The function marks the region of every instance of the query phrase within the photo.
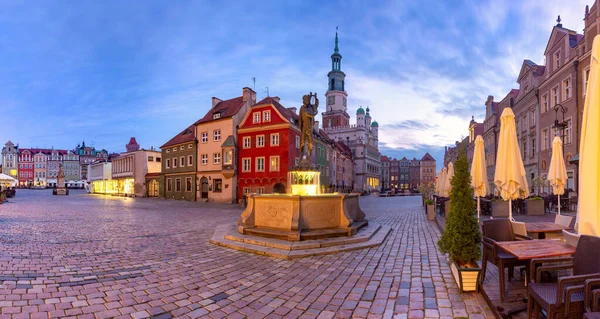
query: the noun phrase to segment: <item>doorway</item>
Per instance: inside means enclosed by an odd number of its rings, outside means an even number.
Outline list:
[[[155,179],[153,179],[149,181],[148,188],[148,197],[158,197],[158,181]]]
[[[208,199],[208,189],[209,191],[208,179],[205,177],[204,176],[201,180],[201,199]]]

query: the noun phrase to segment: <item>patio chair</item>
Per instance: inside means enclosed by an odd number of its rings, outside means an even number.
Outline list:
[[[562,215],[558,215],[558,213],[555,217],[555,219],[554,223],[567,227],[569,227],[573,218],[573,217]],[[565,241],[565,236],[561,233],[545,233],[546,239],[558,240]]]
[[[566,243],[574,247],[577,247],[580,236],[579,234],[574,233],[564,230],[562,232]]]
[[[513,233],[513,228],[509,219],[495,219],[483,221],[482,230],[483,235],[482,237],[483,251],[481,284],[485,279],[488,260],[498,267],[501,300],[504,301],[505,285],[505,268],[508,268],[508,279],[511,280],[513,276],[514,267],[523,266],[527,269],[528,265],[528,261],[520,261],[513,255],[497,247],[494,243],[497,241],[504,241],[527,240],[532,238]]]
[[[535,275],[535,282],[528,284],[528,318],[539,318],[540,310],[545,310],[547,319],[560,318],[582,318],[584,310],[584,282],[589,279],[600,279],[600,265],[597,261],[597,257],[600,253],[600,237],[582,235],[573,257],[532,259],[530,269]],[[541,283],[542,271],[572,270],[572,275],[559,277],[557,283]]]
[[[515,235],[519,235],[522,236],[527,237],[527,235],[526,224],[523,222],[511,221],[511,223],[512,229]]]
[[[600,279],[592,279],[590,280],[586,280],[585,285],[584,303],[585,307],[584,319],[600,319]]]

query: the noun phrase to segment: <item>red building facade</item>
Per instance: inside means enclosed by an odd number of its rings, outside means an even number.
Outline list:
[[[30,149],[20,149],[19,152],[18,167],[19,165],[18,182],[18,187],[26,187],[34,185],[34,152]]]
[[[242,198],[245,193],[273,193],[274,186],[287,188],[287,174],[290,167],[298,164],[300,153],[300,134],[297,114],[281,105],[278,97],[268,97],[252,106],[239,126],[237,146],[238,150],[238,198]]]

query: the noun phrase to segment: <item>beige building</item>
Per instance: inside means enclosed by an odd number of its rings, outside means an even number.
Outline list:
[[[215,97],[212,98],[212,106],[205,116],[194,124],[196,128],[196,137],[198,141],[197,168],[197,178],[198,184],[196,198],[203,201],[210,201],[226,203],[237,203],[237,179],[236,168],[237,148],[237,127],[241,122],[251,106],[256,103],[256,93],[249,88],[244,87],[242,96],[223,101]]]
[[[436,177],[436,162],[434,158],[427,152],[420,161],[420,183],[421,185],[429,183],[435,183]]]
[[[112,179],[116,181],[116,193],[127,196],[142,197],[147,197],[146,174],[153,173],[161,173],[161,152],[149,150],[140,149],[134,137],[132,137],[126,147],[127,152],[122,153],[116,158],[112,159]]]

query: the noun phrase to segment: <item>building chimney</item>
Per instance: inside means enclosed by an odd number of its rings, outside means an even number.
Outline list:
[[[214,108],[218,103],[222,102],[222,100],[218,98],[214,97],[212,97],[212,108]]]
[[[295,107],[291,107],[287,108],[288,110],[295,114],[296,114],[297,110],[297,108]]]
[[[319,121],[314,121],[314,131],[315,129],[318,133],[319,129]]]
[[[247,87],[245,87],[243,88],[243,92],[242,99],[243,97],[243,102],[247,102],[249,106],[256,104],[256,92],[255,92],[251,89]]]
[[[280,98],[278,96],[274,96],[273,98],[272,96],[272,99],[279,103],[280,102]]]

